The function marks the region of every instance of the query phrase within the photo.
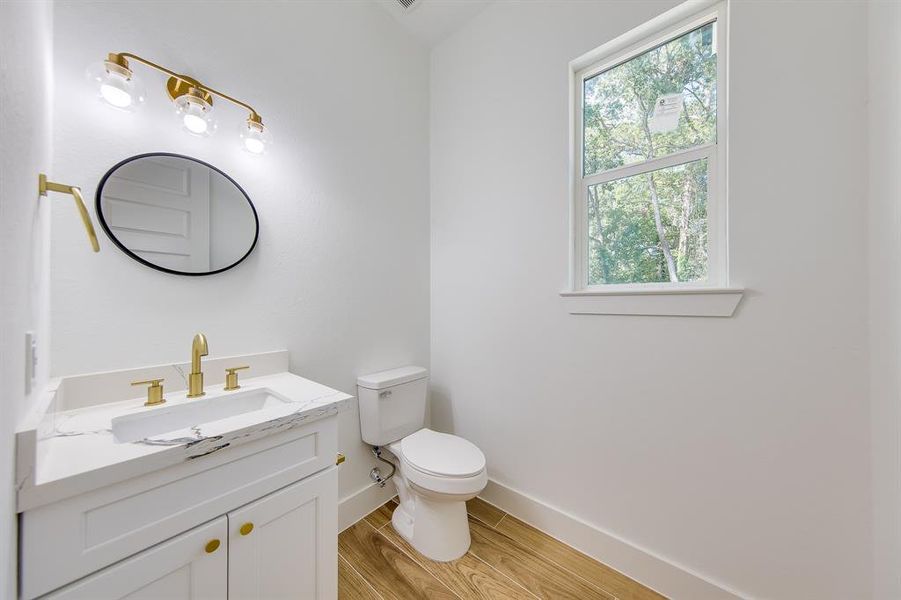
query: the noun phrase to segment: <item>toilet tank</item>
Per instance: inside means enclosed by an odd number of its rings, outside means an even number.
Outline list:
[[[408,366],[358,377],[358,400],[362,439],[370,445],[382,446],[398,440],[424,427],[428,377],[428,372],[424,367]]]

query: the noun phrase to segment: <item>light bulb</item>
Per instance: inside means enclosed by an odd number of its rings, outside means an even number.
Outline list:
[[[175,101],[179,118],[184,129],[189,133],[199,136],[206,136],[212,134],[216,128],[216,123],[211,114],[212,106],[203,96],[201,92],[193,90],[179,97]]]
[[[262,154],[266,151],[267,146],[271,144],[271,137],[267,128],[265,128],[259,118],[250,117],[241,129],[240,136],[243,148],[247,151],[253,154]]]
[[[183,116],[183,125],[191,132],[195,134],[204,134],[208,128],[208,124],[202,115],[195,114],[196,110],[198,110],[193,108]]]
[[[247,137],[244,141],[246,149],[252,153],[259,154],[263,152],[265,148],[265,144],[260,140],[256,138],[252,137]]]
[[[100,87],[100,92],[104,100],[105,100],[110,104],[118,108],[124,108],[129,106],[132,102],[131,94],[120,86],[109,83],[103,83]]]
[[[110,60],[97,63],[90,66],[87,72],[87,76],[97,88],[99,98],[109,105],[122,110],[132,111],[142,104],[144,100],[144,90],[141,83],[127,66]]]

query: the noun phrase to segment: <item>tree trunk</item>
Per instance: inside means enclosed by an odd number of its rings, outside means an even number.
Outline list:
[[[693,204],[694,192],[693,179],[690,173],[686,172],[686,178],[683,186],[682,195],[682,207],[679,222],[679,237],[678,250],[679,262],[683,265],[687,264],[688,260],[688,249],[690,230],[691,214],[693,210]]]
[[[666,262],[670,282],[678,282],[677,270],[670,246],[666,238],[666,232],[662,222],[656,185],[654,182],[652,173],[647,173],[646,176],[649,188],[655,226],[662,251]]]
[[[593,219],[598,221],[597,233],[597,237],[592,237],[589,232],[589,240],[596,243],[599,255],[598,255],[604,284],[610,282],[609,263],[609,257],[606,246],[606,241],[600,223],[600,208],[596,192],[590,185],[588,189],[589,215],[589,221],[588,226],[590,231],[590,224]]]
[[[653,179],[653,173],[647,173],[646,176],[650,193],[650,198],[653,211],[655,226],[658,236],[660,244],[666,263],[670,282],[678,282],[678,277],[675,263],[670,246],[666,238],[666,232],[662,222],[656,185]],[[634,93],[642,110],[642,124],[648,146],[648,159],[654,158],[655,152],[653,140],[648,123],[648,108],[643,101],[638,93],[633,90]]]

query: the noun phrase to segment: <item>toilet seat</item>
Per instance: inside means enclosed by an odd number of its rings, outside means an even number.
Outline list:
[[[401,440],[401,454],[410,466],[426,474],[441,477],[470,477],[478,475],[485,467],[486,462],[484,455],[476,445],[460,437],[424,428],[406,437]]]
[[[487,483],[486,461],[484,455],[479,448],[467,440],[456,436],[437,432],[424,428],[389,446],[390,451],[400,460],[400,466],[405,477],[412,485],[424,491],[452,495],[471,495],[480,492]]]

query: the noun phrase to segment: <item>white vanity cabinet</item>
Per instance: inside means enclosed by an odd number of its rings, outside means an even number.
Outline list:
[[[337,598],[337,540],[334,527],[328,526],[337,520],[337,468],[332,468],[267,495],[263,498],[98,572],[45,597],[50,600],[256,600]]]
[[[228,514],[228,600],[337,598],[337,468],[332,469],[276,492]]]
[[[215,520],[160,544],[139,554],[100,571],[45,597],[49,600],[97,600],[102,599],[135,600],[211,600],[228,598],[227,573],[228,567],[227,546],[224,542],[228,531],[227,518],[221,517]]]
[[[334,600],[337,596],[337,417],[327,416],[245,444],[227,448],[169,467],[28,510],[20,514],[20,599],[27,600],[42,597],[64,600],[262,599]],[[208,544],[219,539],[216,549]]]

